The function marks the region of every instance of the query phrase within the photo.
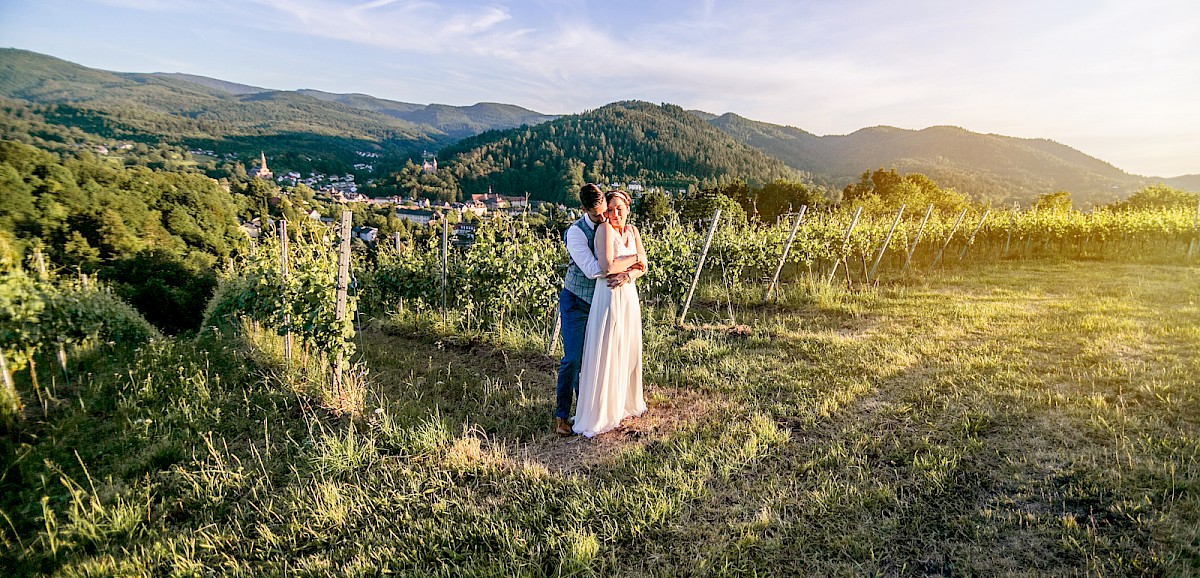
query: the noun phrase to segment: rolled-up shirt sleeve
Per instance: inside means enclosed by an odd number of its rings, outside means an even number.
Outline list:
[[[586,235],[576,226],[572,226],[568,231],[566,237],[566,246],[571,259],[580,269],[583,274],[590,279],[597,279],[604,276],[596,257],[588,246]]]

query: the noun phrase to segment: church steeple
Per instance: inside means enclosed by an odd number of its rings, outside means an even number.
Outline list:
[[[265,157],[265,152],[260,151],[260,166],[250,171],[249,176],[256,178],[260,178],[269,180],[273,178],[273,175],[269,169]]]

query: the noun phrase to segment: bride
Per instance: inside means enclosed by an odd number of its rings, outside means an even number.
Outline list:
[[[573,428],[574,432],[590,437],[607,432],[619,426],[624,417],[641,415],[647,408],[643,395],[642,372],[642,330],[639,297],[633,281],[645,273],[647,262],[646,255],[638,230],[627,223],[631,202],[629,194],[621,189],[606,193],[607,204],[606,222],[598,227],[595,236],[595,254],[603,272],[619,281],[614,288],[602,282],[596,284],[586,327],[576,417]]]

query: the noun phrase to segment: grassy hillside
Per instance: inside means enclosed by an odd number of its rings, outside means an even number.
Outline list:
[[[301,375],[279,365],[277,343],[260,333],[253,348],[230,341],[160,342],[135,352],[78,359],[73,375],[19,433],[3,438],[8,461],[3,479],[0,562],[9,574],[153,574],[672,575],[908,575],[1186,575],[1195,571],[1200,508],[1198,361],[1197,269],[1104,263],[1033,263],[998,265],[859,294],[786,292],[780,304],[737,308],[749,331],[729,332],[714,326],[675,327],[648,306],[645,327],[649,412],[622,430],[591,440],[557,438],[548,432],[556,358],[528,349],[497,349],[434,333],[412,317],[381,322],[362,337],[370,391],[360,418],[339,418],[316,406]],[[701,300],[697,319],[721,318],[725,304]]]

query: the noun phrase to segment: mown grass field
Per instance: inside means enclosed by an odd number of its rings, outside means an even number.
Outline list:
[[[106,575],[491,575],[1200,575],[1200,269],[1087,262],[1005,263],[858,293],[794,291],[772,306],[743,305],[735,313],[748,330],[727,331],[722,304],[701,303],[690,326],[676,328],[649,306],[645,331],[649,413],[622,430],[593,440],[556,438],[549,431],[556,358],[536,349],[537,339],[502,347],[424,331],[411,320],[373,320],[362,338],[368,395],[361,419],[336,418],[312,402],[302,375],[282,368],[274,354],[212,337],[155,345],[125,359],[85,359],[83,377],[62,385],[21,431],[5,438],[3,564],[11,574]]]

